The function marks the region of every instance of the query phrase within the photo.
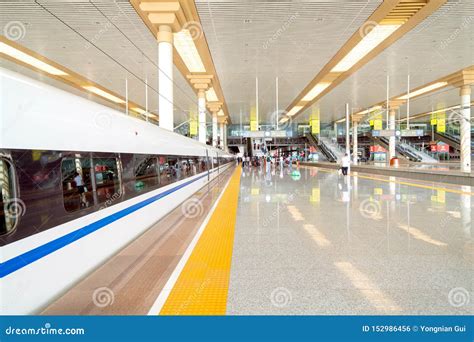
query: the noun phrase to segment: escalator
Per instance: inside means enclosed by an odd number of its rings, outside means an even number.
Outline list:
[[[444,133],[434,132],[434,137],[435,139],[443,142],[454,148],[455,150],[460,151],[461,147],[460,146],[460,138],[458,135],[454,135],[449,133]],[[473,148],[474,150],[474,138],[473,140],[471,135],[471,148]]]
[[[305,138],[307,139],[309,145],[315,147],[320,157],[324,157],[320,159],[324,160],[334,162],[333,159],[332,154],[331,154],[320,144],[319,144],[317,139],[313,135],[308,133],[309,134],[305,134]]]
[[[414,153],[409,149],[402,146],[399,145],[401,144],[396,144],[396,156],[400,158],[402,158],[408,161],[422,162],[421,161],[423,160],[419,156]],[[363,134],[363,136],[368,137],[375,143],[381,146],[388,151],[389,151],[389,139],[385,137],[373,137],[371,133],[369,132]]]

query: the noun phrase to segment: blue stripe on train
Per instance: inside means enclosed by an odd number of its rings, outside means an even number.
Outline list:
[[[207,172],[205,174],[187,182],[142,201],[131,206],[83,227],[79,229],[22,254],[17,256],[2,263],[0,263],[0,279],[38,260],[74,242],[138,210],[176,191],[185,187],[194,182],[207,176]],[[210,172],[216,172],[219,169],[215,169]]]

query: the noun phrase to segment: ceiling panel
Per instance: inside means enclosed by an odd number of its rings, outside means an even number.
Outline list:
[[[203,27],[221,83],[233,122],[238,123],[241,110],[244,121],[248,121],[248,116],[251,106],[255,105],[255,77],[259,78],[259,111],[262,121],[269,121],[276,107],[275,100],[275,78],[279,77],[279,108],[284,109],[370,15],[382,1],[219,1],[197,0],[196,3]]]
[[[347,101],[354,111],[370,106],[386,99],[386,76],[389,75],[389,93],[391,97],[407,92],[408,74],[410,75],[410,89],[418,87],[474,64],[474,1],[468,0],[461,1],[449,1],[436,12],[394,44],[388,48],[324,97],[320,101],[322,120],[328,122],[344,117],[344,105]],[[459,104],[459,91],[451,87],[411,101],[410,112],[415,113],[425,112],[444,103],[451,104]],[[405,106],[401,108],[403,118],[406,113]],[[305,113],[301,118],[306,118],[309,113]]]
[[[145,107],[145,88],[147,79],[149,87],[149,109],[158,113],[158,94],[157,67],[158,61],[156,41],[128,1],[73,1],[60,0],[56,1],[0,1],[0,25],[4,32],[13,25],[22,25],[23,34],[17,38],[18,43],[125,97],[125,80],[128,79],[128,87],[129,99]],[[197,110],[196,95],[176,67],[174,77],[175,124],[185,121],[189,110]]]

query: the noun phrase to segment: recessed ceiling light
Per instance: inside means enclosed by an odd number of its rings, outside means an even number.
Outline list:
[[[303,106],[294,106],[287,114],[288,116],[292,116],[296,114],[297,112],[303,108]]]
[[[0,52],[20,61],[50,74],[60,76],[64,76],[68,75],[68,74],[59,69],[56,68],[36,58],[13,47],[2,42],[0,42]]]
[[[174,45],[179,54],[186,66],[190,72],[207,72],[204,66],[198,51],[197,50],[192,37],[190,31],[186,29],[184,29],[174,34]]]
[[[344,72],[348,70],[382,42],[398,29],[402,24],[382,25],[379,24],[372,29],[368,34],[364,36],[362,40],[330,71],[335,72]]]
[[[449,83],[445,82],[437,82],[432,84],[412,92],[411,91],[409,95],[407,94],[406,94],[397,98],[397,99],[402,100],[407,100],[408,98],[412,98],[423,94],[437,89],[445,86]]]
[[[312,100],[328,87],[330,84],[330,82],[323,82],[316,84],[303,98],[302,100],[305,101],[310,101]]]
[[[94,86],[83,86],[83,88],[95,94],[105,98],[113,102],[118,103],[125,103],[125,101],[113,95]]]

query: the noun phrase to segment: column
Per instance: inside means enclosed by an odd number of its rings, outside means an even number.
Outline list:
[[[461,165],[461,172],[471,173],[471,125],[470,121],[471,113],[470,105],[471,99],[471,91],[469,83],[468,85],[463,85],[460,90],[461,102],[461,116],[460,120],[461,122],[460,131]]]
[[[389,160],[395,157],[396,155],[396,139],[395,135],[389,137]],[[388,126],[389,130],[391,130],[395,131],[395,119],[396,117],[395,108],[391,108],[389,112],[389,121]]]
[[[220,135],[219,133],[220,139],[220,146],[223,150],[224,148],[224,124],[222,121],[220,124]]]
[[[336,139],[337,139],[338,134],[337,129],[338,129],[338,125],[337,122],[334,122],[334,131]]]
[[[349,105],[350,104],[346,103],[346,121],[345,119],[346,126],[346,130],[345,134],[346,138],[345,147],[346,153],[349,157],[350,153],[350,131],[349,133],[350,127],[350,118]]]
[[[190,82],[197,91],[198,95],[198,138],[199,142],[206,144],[207,140],[206,133],[207,133],[206,122],[206,91],[210,88],[212,81],[213,75],[186,75]]]
[[[227,124],[225,123],[223,123],[223,144],[224,148],[222,149],[227,150]]]
[[[206,144],[207,139],[206,138],[207,129],[206,126],[206,104],[205,91],[201,89],[200,89],[198,93],[198,138],[199,142]]]
[[[358,161],[358,121],[357,119],[353,119],[352,125],[352,129],[353,149],[353,164],[356,165],[357,165]]]
[[[209,109],[212,114],[212,146],[214,147],[218,147],[218,113],[221,107],[222,103],[220,102],[210,102],[209,101],[208,106]]]
[[[159,127],[173,132],[174,126],[173,95],[173,35],[171,27],[167,25],[160,25],[157,37],[158,43],[158,68],[159,66],[158,74],[159,96],[158,107],[159,105]]]
[[[213,112],[212,115],[212,143],[213,147],[217,147],[218,145],[218,136],[217,130],[218,132],[217,125],[217,112]]]

